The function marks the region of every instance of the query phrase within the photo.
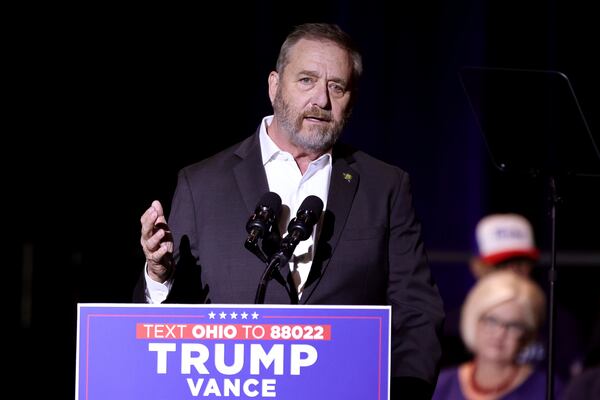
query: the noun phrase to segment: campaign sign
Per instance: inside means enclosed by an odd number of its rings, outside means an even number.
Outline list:
[[[76,400],[143,400],[242,399],[260,398],[328,400],[335,399],[380,400],[389,399],[390,341],[390,306],[340,306],[206,305],[88,304],[78,304]]]

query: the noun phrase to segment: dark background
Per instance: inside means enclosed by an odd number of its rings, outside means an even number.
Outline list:
[[[569,77],[596,142],[600,143],[597,40],[600,28],[591,2],[559,1],[506,3],[461,0],[436,3],[334,2],[289,3],[260,1],[243,5],[221,4],[195,8],[157,7],[34,7],[6,10],[7,30],[4,60],[5,111],[3,172],[8,262],[5,267],[9,301],[7,326],[15,347],[8,352],[15,355],[14,374],[37,382],[24,389],[32,395],[55,394],[62,399],[73,395],[77,302],[128,302],[144,260],[139,244],[139,218],[153,199],[160,199],[168,210],[177,170],[253,133],[262,117],[271,112],[267,91],[267,75],[274,66],[280,44],[293,25],[313,21],[335,22],[350,33],[363,51],[365,70],[359,100],[343,139],[411,173],[417,211],[421,219],[435,277],[449,309],[458,305],[473,281],[466,265],[474,247],[473,230],[478,219],[490,212],[520,212],[532,221],[543,256],[539,273],[549,266],[551,230],[547,184],[543,179],[502,174],[493,166],[457,74],[464,65],[559,70]],[[588,339],[600,305],[597,287],[600,276],[600,178],[571,178],[558,181],[563,202],[557,208],[558,299],[577,317]]]

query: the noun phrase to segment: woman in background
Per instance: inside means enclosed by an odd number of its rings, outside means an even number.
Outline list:
[[[472,360],[455,367],[443,369],[440,373],[433,400],[515,400],[522,399],[533,400],[546,398],[546,372],[536,369],[534,365],[520,362],[518,357],[521,350],[535,339],[545,318],[546,301],[544,294],[538,285],[527,277],[508,270],[500,270],[489,274],[480,279],[468,294],[462,307],[460,326],[462,340],[473,355]],[[564,384],[560,379],[554,379],[555,396],[562,392]]]

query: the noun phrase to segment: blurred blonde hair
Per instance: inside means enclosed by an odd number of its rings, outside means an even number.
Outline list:
[[[511,301],[516,302],[521,308],[525,317],[525,323],[528,329],[528,336],[525,341],[532,340],[538,332],[545,318],[546,298],[539,286],[529,278],[507,270],[499,270],[490,273],[481,278],[469,292],[462,307],[461,314],[460,328],[463,341],[469,350],[474,350],[477,325],[481,317],[491,309],[501,304]]]

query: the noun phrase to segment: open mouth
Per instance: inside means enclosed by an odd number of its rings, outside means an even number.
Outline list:
[[[318,114],[320,115],[313,114],[309,114],[304,116],[305,119],[309,119],[314,120],[325,122],[330,122],[331,120],[330,116],[326,115]]]

